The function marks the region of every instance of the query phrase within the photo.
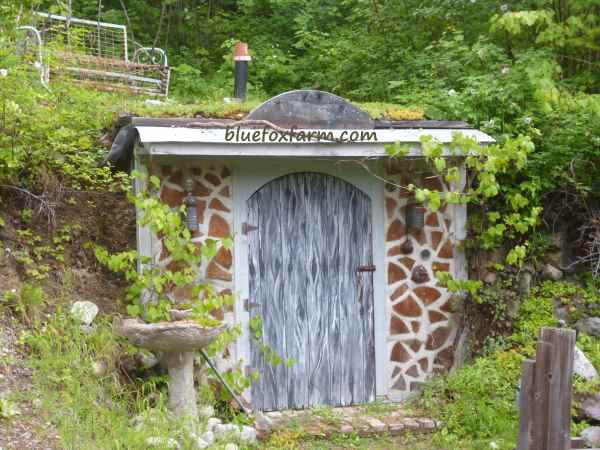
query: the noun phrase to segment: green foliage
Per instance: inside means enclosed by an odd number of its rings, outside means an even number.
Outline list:
[[[425,203],[430,210],[437,211],[442,203],[461,204],[472,203],[480,205],[497,197],[496,209],[487,212],[486,216],[479,216],[479,239],[472,241],[470,246],[480,246],[485,249],[495,248],[501,243],[507,241],[519,242],[538,224],[541,211],[538,198],[539,187],[535,180],[524,181],[518,184],[502,185],[501,176],[518,172],[524,168],[528,157],[534,151],[534,145],[528,137],[524,136],[506,140],[502,143],[482,146],[473,139],[456,132],[448,147],[451,155],[464,157],[464,164],[468,174],[475,174],[471,180],[466,180],[465,187],[462,187],[460,171],[457,166],[447,166],[443,145],[430,136],[421,137],[422,152],[430,167],[446,181],[450,187],[447,191],[432,190],[410,184],[405,188],[414,193],[415,200]],[[519,245],[515,245],[509,252],[506,263],[513,265],[521,265],[527,255],[527,241]],[[409,150],[407,146],[396,143],[385,147],[389,155],[396,158],[405,156]]]
[[[499,449],[513,449],[518,429],[517,386],[521,371],[521,360],[535,356],[535,347],[541,327],[557,327],[557,318],[553,315],[556,304],[568,305],[576,301],[583,291],[577,284],[566,282],[553,282],[547,281],[532,290],[530,295],[521,304],[510,335],[488,343],[486,353],[454,373],[435,378],[426,385],[422,400],[416,400],[416,405],[444,421],[444,427],[436,436],[436,441],[444,448],[489,448],[490,442],[495,442]],[[577,344],[589,357],[596,368],[600,363],[600,340],[580,334]],[[576,393],[597,389],[597,382],[585,382],[576,379]],[[482,298],[493,300],[485,288],[479,294]]]
[[[578,333],[577,340],[577,345],[585,354],[597,370],[600,370],[600,339],[596,337],[587,335],[584,333]],[[594,386],[598,392],[598,381],[596,381]]]
[[[13,289],[9,291],[5,291],[0,299],[0,306],[5,306],[9,308],[25,323],[31,325],[39,322],[42,311],[46,303],[46,295],[42,288],[38,285],[30,283],[24,283],[19,290]]]
[[[0,420],[8,420],[20,414],[20,412],[16,405],[10,400],[6,398],[0,398]]]
[[[444,423],[444,428],[436,437],[445,448],[462,448],[460,443],[468,440],[474,448],[489,448],[490,442],[496,442],[499,449],[513,449],[518,424],[517,420],[516,387],[520,372],[521,358],[518,353],[511,351],[503,351],[484,358],[479,358],[456,373],[435,379],[425,387],[422,402],[423,406],[432,411],[440,411],[437,415]]]
[[[211,285],[200,285],[196,283],[196,268],[200,266],[201,259],[211,259],[217,253],[219,242],[209,239],[200,245],[194,244],[191,240],[191,233],[187,228],[184,221],[185,205],[173,211],[168,205],[161,202],[156,193],[160,186],[159,178],[151,176],[147,181],[141,173],[133,174],[147,184],[148,192],[129,193],[129,198],[139,212],[138,221],[141,226],[147,226],[155,236],[160,236],[171,263],[165,267],[157,263],[148,257],[139,257],[135,251],[127,251],[112,255],[104,248],[95,246],[95,254],[99,261],[113,271],[122,272],[130,283],[126,295],[129,304],[127,310],[130,315],[143,317],[147,322],[170,321],[170,310],[175,308],[173,289],[177,287],[191,287],[190,298],[176,304],[179,309],[192,309],[192,318],[204,326],[215,326],[219,324],[210,313],[228,304],[233,304],[233,299],[231,295],[216,296]],[[232,244],[230,239],[225,239],[219,244],[229,248]],[[201,292],[206,297],[199,301]],[[136,267],[139,259],[140,270]]]
[[[176,436],[185,442],[186,434],[176,422],[169,420],[165,405],[167,395],[160,390],[166,386],[154,379],[125,383],[118,373],[119,358],[125,353],[135,350],[119,340],[113,331],[109,316],[97,318],[91,332],[84,333],[78,323],[60,309],[51,316],[44,326],[24,332],[19,341],[32,353],[29,362],[33,370],[34,382],[44,409],[51,415],[47,418],[57,427],[63,445],[68,448],[147,449],[146,438],[153,436]],[[145,419],[136,427],[131,421],[131,417],[142,412]],[[106,368],[102,373],[97,375],[95,367],[100,363]],[[149,404],[149,398],[154,398],[153,404]]]
[[[535,354],[535,345],[541,327],[551,327],[557,325],[557,321],[554,316],[555,298],[569,295],[573,287],[570,283],[552,282],[544,282],[541,286],[533,289],[530,296],[523,301],[514,325],[514,333],[507,339],[511,344],[518,346],[525,355],[532,356]]]

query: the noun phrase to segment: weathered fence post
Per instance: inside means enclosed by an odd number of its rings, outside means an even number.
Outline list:
[[[567,450],[571,448],[570,442],[571,438],[570,434],[573,366],[575,341],[575,331],[567,329],[541,328],[541,340],[552,345],[551,366],[549,385],[549,391],[548,406],[549,410],[548,425],[548,450]]]
[[[518,450],[532,450],[530,445],[532,437],[533,417],[534,415],[533,400],[535,360],[526,359],[522,364],[522,373],[519,399],[520,415],[520,420],[518,446]]]
[[[575,340],[575,330],[552,328],[542,328],[540,332],[540,339],[537,345],[535,361],[529,360],[524,361],[522,366],[523,370],[519,405],[520,409],[520,420],[518,444],[517,450],[571,450],[570,428],[573,363]]]

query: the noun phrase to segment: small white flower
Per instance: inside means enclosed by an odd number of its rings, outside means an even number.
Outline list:
[[[495,442],[494,441],[490,442],[490,445],[489,445],[491,449],[496,449],[498,448],[498,444]]]
[[[12,288],[14,289],[11,289],[11,293],[15,294],[17,292],[16,288]]]
[[[508,73],[509,73],[510,70],[508,66],[507,68],[506,66],[501,69],[501,73],[504,75]]]
[[[454,89],[450,89],[449,91],[448,89],[448,96],[456,96],[457,94],[457,93]]]
[[[504,12],[508,11],[508,5],[506,4],[502,4],[500,8],[502,12]]]
[[[528,125],[532,123],[532,118],[530,117],[526,117],[523,119],[525,123],[526,124]]]
[[[8,70],[6,69],[0,69],[0,77],[7,77],[8,75]]]
[[[40,69],[42,66],[40,62],[38,61],[37,60],[34,64],[34,66],[36,69]]]
[[[470,0],[470,3],[474,4],[475,2],[476,4],[476,0]]]
[[[11,253],[11,249],[7,247],[6,249],[5,247],[5,252],[9,254]]]

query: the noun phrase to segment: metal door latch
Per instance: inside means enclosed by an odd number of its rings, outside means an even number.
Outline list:
[[[249,299],[244,299],[243,303],[243,307],[246,312],[250,311],[250,309],[260,306],[258,303],[254,302],[250,302]]]
[[[357,268],[357,272],[372,272],[376,271],[376,266],[374,265],[363,265],[365,266],[360,266]]]
[[[258,227],[256,226],[251,225],[246,222],[245,221],[242,225],[242,233],[243,235],[247,235],[249,232],[254,231],[258,229]]]

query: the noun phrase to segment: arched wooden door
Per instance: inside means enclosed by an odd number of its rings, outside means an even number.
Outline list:
[[[344,405],[364,403],[375,399],[375,358],[373,330],[372,231],[370,198],[353,186],[337,177],[316,173],[294,173],[274,180],[262,187],[248,200],[249,288],[250,297],[248,302],[252,323],[260,325],[257,333],[250,332],[252,367],[260,372],[260,379],[251,386],[253,407],[264,411],[306,407],[319,404]],[[284,359],[291,358],[294,362],[292,366],[268,364],[272,350]]]

